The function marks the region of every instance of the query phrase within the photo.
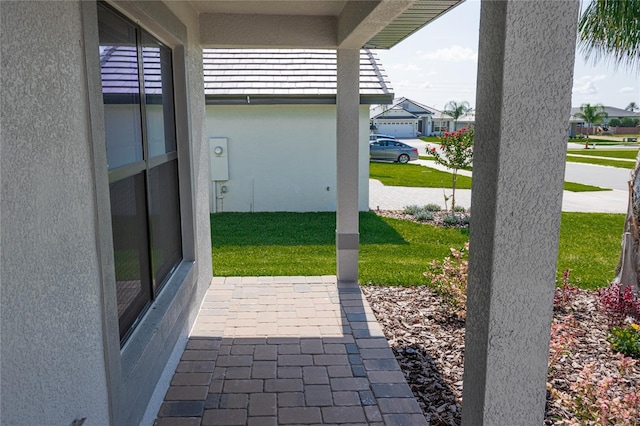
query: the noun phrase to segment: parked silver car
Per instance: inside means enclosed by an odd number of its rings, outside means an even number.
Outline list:
[[[380,134],[370,134],[370,141],[374,141],[380,139],[389,139],[396,140],[397,138],[393,136]]]
[[[405,164],[409,161],[413,161],[418,159],[418,152],[417,148],[412,147],[396,140],[388,139],[380,139],[376,141],[370,142],[370,159],[392,161]]]

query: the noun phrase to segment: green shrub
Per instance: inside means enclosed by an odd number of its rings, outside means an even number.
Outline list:
[[[421,210],[413,214],[415,218],[415,219],[419,221],[429,221],[433,220],[434,216],[431,212],[425,210]]]
[[[405,207],[404,206],[403,212],[406,214],[414,215],[419,211],[421,210],[419,206],[415,205],[410,205]]]
[[[608,339],[611,344],[613,350],[622,354],[636,359],[640,359],[640,327],[636,324],[632,324],[624,327],[612,327],[609,333]]]
[[[612,118],[611,120],[610,118],[608,125],[613,127],[617,127],[621,126],[621,120],[617,118]]]
[[[432,212],[436,212],[441,210],[441,206],[437,204],[433,203],[429,203],[424,206],[423,209],[424,210]]]
[[[454,207],[454,212],[464,212],[466,211],[464,207],[462,206],[457,205],[455,206]]]
[[[624,127],[633,127],[637,126],[640,119],[636,118],[628,117],[623,117],[621,120],[621,126]]]
[[[453,215],[448,215],[443,218],[443,221],[445,225],[454,226],[458,224],[459,224],[459,219],[457,216]]]
[[[441,261],[434,260],[429,263],[429,270],[422,274],[430,280],[430,287],[436,292],[458,317],[462,318],[466,318],[466,309],[468,273],[468,256],[469,244],[465,243],[464,247],[460,251],[450,247],[451,256],[446,257]]]

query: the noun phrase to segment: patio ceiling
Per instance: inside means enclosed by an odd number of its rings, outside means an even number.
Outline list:
[[[464,0],[316,0],[265,1],[247,0],[224,1],[210,0],[192,0],[191,4],[200,15],[200,32],[203,47],[245,47],[258,48],[262,47],[301,48],[368,48],[389,49],[419,29],[464,1]]]

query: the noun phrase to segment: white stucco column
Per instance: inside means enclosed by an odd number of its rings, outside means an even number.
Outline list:
[[[337,184],[337,215],[336,223],[337,271],[338,284],[343,285],[357,285],[358,277],[359,217],[358,204],[359,152],[359,49],[337,49]]]
[[[511,1],[483,1],[481,12],[475,145],[472,196],[472,221],[470,233],[470,273],[468,289],[462,425],[539,425],[543,422],[549,339],[557,258],[566,146],[566,130],[570,113],[578,1]]]

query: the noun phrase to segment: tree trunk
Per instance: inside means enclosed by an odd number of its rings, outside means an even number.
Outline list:
[[[455,214],[455,193],[456,187],[457,173],[458,169],[453,169],[452,178],[452,201],[451,208],[452,214]]]
[[[629,196],[628,209],[624,227],[622,242],[622,247],[616,272],[615,281],[621,283],[623,289],[628,286],[632,286],[637,295],[639,288],[640,254],[638,250],[640,242],[640,152],[636,160],[636,164],[631,173],[631,177],[629,183]]]

